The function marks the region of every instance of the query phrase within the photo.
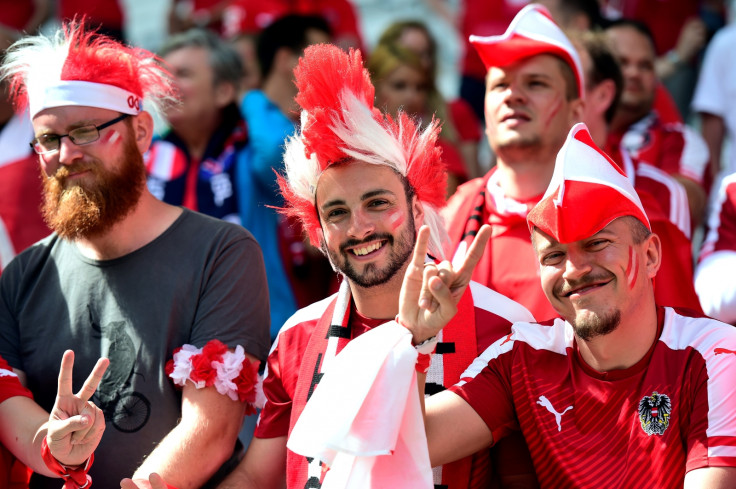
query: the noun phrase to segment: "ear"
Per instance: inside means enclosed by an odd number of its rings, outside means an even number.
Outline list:
[[[646,239],[644,243],[646,268],[647,272],[647,276],[651,279],[655,277],[661,265],[662,254],[661,251],[661,241],[658,235],[651,233]]]
[[[609,78],[601,82],[588,94],[586,94],[586,103],[591,104],[594,110],[596,115],[603,115],[613,102],[616,94],[616,89],[615,82]]]
[[[412,198],[412,202],[411,209],[415,224],[415,228],[418,230],[424,223],[424,213],[423,204],[419,200],[415,194]]]
[[[221,109],[225,107],[231,103],[236,99],[237,91],[236,87],[232,83],[223,81],[219,83],[215,86],[215,103],[217,107]]]
[[[569,127],[572,127],[574,124],[584,120],[585,106],[586,101],[578,97],[577,99],[570,101],[570,116]]]
[[[132,128],[136,143],[137,146],[141,154],[145,153],[150,147],[153,135],[153,119],[150,113],[144,111],[132,118]]]

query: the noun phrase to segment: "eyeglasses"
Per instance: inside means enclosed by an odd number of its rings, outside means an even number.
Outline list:
[[[92,125],[79,127],[72,130],[67,134],[62,135],[50,134],[44,134],[33,139],[29,144],[37,154],[49,154],[59,151],[61,139],[68,136],[70,140],[77,145],[84,145],[89,144],[98,140],[100,136],[99,131],[125,119],[131,115],[123,114],[112,120],[97,126]]]

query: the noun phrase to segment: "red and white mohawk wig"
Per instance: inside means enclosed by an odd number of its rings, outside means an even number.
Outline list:
[[[483,61],[487,69],[507,66],[525,58],[541,54],[551,54],[562,58],[572,69],[576,77],[579,98],[584,98],[584,76],[581,62],[577,51],[565,34],[554,21],[546,8],[538,4],[530,4],[519,11],[508,27],[505,33],[501,35],[484,37],[471,35],[469,39]]]
[[[561,243],[570,243],[592,236],[617,218],[625,216],[632,216],[638,219],[651,231],[650,223],[639,198],[630,181],[619,167],[601,150],[594,143],[584,123],[577,123],[571,130],[565,143],[558,154],[552,179],[548,188],[542,199],[526,217],[530,232],[534,226]]]
[[[144,100],[147,107],[157,112],[167,103],[176,100],[172,77],[153,54],[143,49],[128,47],[106,36],[85,30],[83,23],[71,22],[60,28],[52,38],[41,35],[25,37],[12,45],[8,50],[0,73],[3,78],[9,80],[13,99],[18,110],[29,109],[31,119],[44,109],[62,106],[86,106],[106,109],[133,115],[142,112]]]
[[[395,120],[383,114],[373,106],[374,89],[367,71],[363,66],[360,52],[351,49],[349,54],[334,45],[322,44],[308,47],[295,70],[296,85],[298,89],[297,102],[301,107],[301,131],[287,140],[284,154],[285,176],[279,178],[279,184],[286,203],[285,213],[300,219],[313,245],[320,246],[322,234],[316,207],[316,190],[320,175],[331,165],[351,160],[390,167],[405,178],[424,208],[424,223],[431,227],[429,253],[438,258],[445,258],[443,246],[449,241],[437,209],[445,205],[446,174],[437,140],[440,129],[438,121],[434,120],[423,131],[406,113],[400,112]]]

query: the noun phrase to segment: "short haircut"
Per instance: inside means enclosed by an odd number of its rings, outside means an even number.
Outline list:
[[[557,58],[561,74],[565,82],[566,87],[565,94],[567,102],[580,98],[580,91],[578,88],[578,83],[574,68],[565,60],[558,56],[554,56]]]
[[[605,30],[608,30],[616,28],[630,28],[641,34],[649,40],[652,50],[656,54],[656,43],[653,35],[649,27],[645,23],[638,20],[627,18],[620,18],[608,23]]]
[[[612,51],[604,33],[597,30],[572,34],[572,39],[584,48],[592,61],[590,73],[585,73],[586,79],[590,86],[594,87],[606,80],[612,80],[615,85],[615,93],[614,98],[604,114],[606,122],[610,124],[616,111],[623,88],[623,77],[620,66]]]
[[[271,71],[276,54],[281,48],[286,48],[299,56],[308,45],[308,31],[313,30],[321,31],[331,37],[331,30],[326,20],[322,17],[314,15],[297,15],[291,14],[278,19],[265,28],[259,36],[257,47],[257,55],[263,78],[267,77]]]
[[[591,28],[601,27],[603,21],[598,0],[560,0],[558,8],[563,16],[565,16],[564,23],[568,22],[573,15],[579,14],[583,14],[588,18]]]
[[[631,216],[623,216],[622,219],[625,219],[628,224],[630,230],[632,235],[632,239],[635,244],[640,244],[646,240],[652,233],[645,224],[641,222],[638,218]]]
[[[209,53],[209,61],[214,74],[214,85],[224,82],[239,86],[243,75],[243,69],[241,60],[234,48],[211,31],[200,28],[194,28],[172,36],[167,40],[159,51],[159,56],[164,57],[173,52],[183,48],[192,47],[205,48]]]

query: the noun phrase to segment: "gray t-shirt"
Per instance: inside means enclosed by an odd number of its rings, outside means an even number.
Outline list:
[[[160,237],[132,253],[113,260],[100,261],[84,258],[75,245],[52,235],[20,254],[0,275],[0,353],[12,367],[25,371],[36,401],[47,411],[53,406],[61,357],[66,348],[75,350],[74,389],[79,389],[99,356],[107,356],[111,363],[93,400],[106,413],[106,428],[90,473],[97,488],[119,487],[120,478],[131,476],[147,454],[175,427],[181,415],[181,393],[163,371],[175,348],[189,343],[198,347],[215,338],[232,347],[242,345],[246,351],[265,361],[269,346],[269,310],[265,271],[259,245],[244,228],[186,210]],[[31,487],[59,487],[59,479],[46,479],[35,475]]]

